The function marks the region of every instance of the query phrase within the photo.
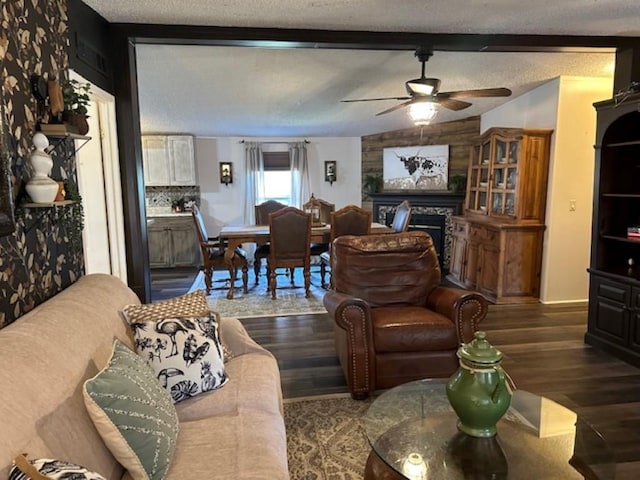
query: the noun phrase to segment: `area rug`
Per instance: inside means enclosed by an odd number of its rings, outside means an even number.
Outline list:
[[[288,462],[291,480],[359,480],[363,478],[365,464],[370,451],[370,447],[360,421],[373,400],[358,401],[351,399],[350,394],[335,394],[298,399],[287,399],[284,403],[284,415],[287,437]]]
[[[264,272],[259,276],[259,283],[255,286],[255,279],[252,270],[249,274],[249,288],[248,293],[244,293],[242,288],[236,288],[233,299],[226,298],[228,284],[223,280],[229,277],[227,272],[214,272],[214,289],[207,298],[210,308],[218,312],[224,317],[248,318],[327,313],[322,302],[325,291],[321,286],[319,274],[312,273],[312,280],[309,298],[305,298],[301,269],[297,269],[294,284],[297,288],[291,288],[290,280],[282,274],[278,276],[277,298],[273,300],[267,290]],[[198,289],[205,289],[204,277],[201,271],[190,290]],[[236,280],[236,286],[241,286],[241,280]]]

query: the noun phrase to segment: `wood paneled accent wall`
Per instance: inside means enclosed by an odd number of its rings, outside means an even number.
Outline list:
[[[470,150],[471,146],[478,141],[480,134],[480,116],[474,116],[462,120],[375,134],[362,137],[362,178],[368,175],[383,173],[383,149],[390,147],[400,147],[426,145],[440,145],[445,144],[450,145],[449,176],[460,174],[467,175]],[[368,197],[363,195],[363,202],[369,201]]]

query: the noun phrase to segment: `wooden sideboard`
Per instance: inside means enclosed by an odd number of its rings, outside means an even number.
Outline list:
[[[383,192],[370,195],[372,202],[373,221],[390,226],[395,214],[395,209],[402,201],[406,200],[412,205],[412,215],[409,230],[424,230],[432,236],[443,274],[449,271],[452,246],[453,223],[451,218],[461,214],[465,196],[464,193],[456,193],[449,191],[403,191],[401,192]]]

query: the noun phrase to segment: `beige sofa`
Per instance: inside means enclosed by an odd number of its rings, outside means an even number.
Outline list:
[[[30,458],[55,458],[80,464],[110,480],[118,480],[127,475],[105,446],[87,414],[82,395],[83,382],[94,375],[107,363],[115,337],[132,347],[127,328],[118,311],[127,304],[139,303],[133,292],[117,278],[107,275],[95,274],[86,276],[64,291],[0,331],[0,478],[6,478],[13,459],[18,453],[28,453]],[[176,404],[180,423],[176,452],[167,479],[239,479],[264,480],[289,479],[279,371],[274,357],[250,338],[238,320],[224,317],[220,322],[220,334],[234,355],[225,365],[230,381],[221,388]]]

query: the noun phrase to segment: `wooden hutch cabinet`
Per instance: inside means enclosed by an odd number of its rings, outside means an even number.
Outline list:
[[[495,127],[488,130],[483,134],[478,144],[472,147],[468,175],[465,215],[453,217],[453,240],[450,269],[448,280],[462,287],[477,290],[493,303],[521,303],[538,301],[540,280],[549,159],[551,130],[504,128]]]
[[[613,99],[594,104],[597,111],[597,123],[595,153],[595,172],[591,254],[589,271],[590,277],[588,323],[588,331],[585,336],[586,342],[614,354],[630,363],[640,366],[640,238],[628,234],[628,228],[640,227],[640,94],[635,93],[617,101]]]

